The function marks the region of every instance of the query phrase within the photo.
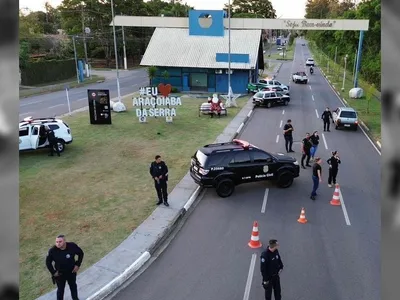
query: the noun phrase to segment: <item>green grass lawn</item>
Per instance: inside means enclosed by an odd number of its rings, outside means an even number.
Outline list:
[[[341,97],[347,101],[349,106],[355,109],[358,113],[360,118],[366,125],[370,129],[370,133],[375,140],[381,142],[381,103],[378,99],[379,93],[373,86],[365,81],[361,78],[359,78],[359,85],[364,91],[364,97],[359,99],[351,99],[349,96],[349,92],[353,87],[353,73],[346,70],[346,75],[344,85],[344,89],[342,92],[344,73],[344,67],[334,63],[334,61],[330,59],[325,55],[311,43],[309,43],[310,49],[317,64],[317,67],[324,71],[324,72],[327,77],[339,92]]]
[[[32,88],[20,88],[20,99],[36,95],[39,95],[59,91],[65,89],[65,85],[68,84],[70,88],[80,87],[95,83],[98,81],[102,81],[106,78],[102,76],[92,75],[92,78],[85,78],[84,83],[78,83],[76,77],[61,81],[47,83],[44,85],[39,85]]]
[[[61,156],[48,157],[46,150],[20,154],[20,299],[27,300],[34,299],[54,288],[44,263],[48,248],[52,246],[56,235],[62,233],[67,235],[68,240],[78,243],[86,253],[81,271],[92,265],[117,246],[152,213],[156,206],[156,194],[148,169],[156,154],[160,154],[169,166],[169,192],[178,183],[188,170],[191,157],[198,147],[213,142],[245,104],[248,96],[237,99],[238,108],[228,108],[229,116],[212,119],[208,116],[198,117],[198,107],[205,99],[182,98],[182,106],[177,108],[177,116],[172,123],[166,123],[164,118],[157,119],[148,118],[148,124],[140,124],[132,107],[131,97],[123,99],[128,111],[123,113],[112,113],[113,125],[90,125],[88,112],[79,113],[62,119],[70,125],[74,139]]]

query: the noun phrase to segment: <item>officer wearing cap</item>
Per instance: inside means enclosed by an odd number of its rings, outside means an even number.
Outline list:
[[[272,239],[269,241],[269,245],[266,250],[262,252],[261,257],[261,272],[263,281],[262,284],[265,290],[265,300],[272,300],[272,290],[274,290],[274,300],[281,300],[281,289],[279,273],[283,270],[283,265],[278,249],[279,245],[277,239]]]

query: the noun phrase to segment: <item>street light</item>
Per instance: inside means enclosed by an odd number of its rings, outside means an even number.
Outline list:
[[[231,90],[231,25],[230,21],[231,15],[231,1],[229,0],[228,3],[228,102],[230,106],[231,104],[231,99],[232,95]]]
[[[112,20],[113,31],[114,39],[114,47],[115,55],[116,67],[117,79],[116,77],[117,83],[118,101],[119,102],[121,102],[120,85],[119,78],[118,59],[117,45],[116,36],[115,25],[114,6],[113,0],[111,0],[111,4]]]
[[[344,72],[343,79],[342,90],[341,88],[342,92],[345,90],[345,81],[346,73],[347,61],[348,55],[346,54],[344,58]]]

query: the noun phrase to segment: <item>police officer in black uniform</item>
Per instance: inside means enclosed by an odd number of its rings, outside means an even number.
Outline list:
[[[265,300],[272,300],[272,290],[274,290],[274,300],[281,300],[281,290],[280,279],[279,275],[283,268],[284,267],[278,250],[279,245],[277,239],[272,239],[269,241],[269,245],[266,250],[262,252],[261,257],[261,272],[263,281],[262,284],[265,290]]]
[[[289,119],[283,128],[283,133],[285,141],[285,146],[287,153],[291,152],[295,152],[292,150],[293,140],[293,133],[294,129],[291,123],[291,119]]]
[[[150,168],[150,173],[154,181],[159,201],[158,200],[157,205],[164,203],[165,206],[169,206],[168,199],[167,185],[168,177],[168,168],[164,161],[161,160],[161,156],[160,155],[156,155],[155,157],[155,161],[151,163]]]
[[[63,300],[66,282],[68,282],[73,300],[78,300],[78,294],[76,280],[77,273],[82,263],[84,253],[78,245],[72,242],[67,242],[64,235],[57,236],[55,246],[49,249],[46,259],[46,265],[52,276],[53,282],[57,284],[57,300]],[[77,260],[75,260],[75,256],[79,256]]]
[[[56,150],[57,156],[60,157],[60,152],[58,146],[57,139],[53,130],[48,126],[46,126],[46,134],[49,142],[50,150],[49,156],[54,156],[54,150]]]
[[[326,107],[325,111],[322,114],[321,119],[323,120],[324,126],[324,131],[326,131],[330,132],[330,120],[334,121],[333,120],[333,117],[331,111],[330,112],[329,107]]]

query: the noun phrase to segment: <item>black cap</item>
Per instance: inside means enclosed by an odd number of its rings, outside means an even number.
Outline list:
[[[270,240],[269,241],[269,246],[272,248],[276,246],[278,242],[276,239],[272,239]]]

